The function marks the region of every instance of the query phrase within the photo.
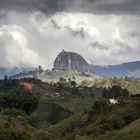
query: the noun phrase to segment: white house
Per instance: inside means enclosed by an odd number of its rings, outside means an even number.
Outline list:
[[[109,102],[112,104],[118,104],[119,103],[117,99],[109,99]]]

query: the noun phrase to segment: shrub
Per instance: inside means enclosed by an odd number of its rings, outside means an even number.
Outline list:
[[[28,132],[22,130],[18,131],[13,129],[1,129],[0,132],[0,140],[29,140],[30,138],[30,136]]]
[[[15,117],[21,115],[22,116],[26,116],[26,113],[22,110],[14,108],[8,108],[3,110],[2,109],[1,114],[6,115],[11,117]]]
[[[39,102],[38,98],[37,97],[32,94],[34,93],[32,93],[24,88],[25,87],[19,86],[11,90],[7,93],[3,94],[0,95],[0,106],[3,108],[15,108],[23,110],[27,113],[30,114],[37,106]]]

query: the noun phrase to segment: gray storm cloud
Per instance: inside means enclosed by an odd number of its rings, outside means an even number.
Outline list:
[[[64,11],[71,12],[69,11],[76,12],[84,12],[88,13],[105,14],[109,14],[113,13],[118,14],[139,14],[140,12],[140,1],[138,0],[0,0],[0,7],[1,9],[14,10],[29,11],[38,10],[43,12],[47,14],[52,14],[56,12]]]
[[[53,68],[53,62],[58,53],[63,49],[69,51],[73,51],[81,54],[91,63],[104,65],[109,64],[115,64],[125,62],[127,61],[140,60],[140,48],[139,46],[140,42],[140,38],[139,23],[140,25],[139,9],[140,1],[134,0],[133,2],[129,0],[86,0],[88,1],[80,0],[34,0],[29,1],[25,0],[6,0],[4,1],[0,0],[0,8],[1,6],[0,15],[0,66],[8,67],[17,66],[27,67],[28,66],[36,67],[37,65],[41,65],[45,68]]]

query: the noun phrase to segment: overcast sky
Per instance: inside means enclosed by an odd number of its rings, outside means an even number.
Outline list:
[[[61,50],[64,49],[67,51],[71,51],[76,52],[80,54],[89,62],[95,64],[102,65],[117,64],[130,61],[140,60],[140,0],[0,0],[0,67],[21,67],[19,66],[26,67],[30,66],[34,67],[40,65],[47,69],[53,67],[53,62],[56,57]]]

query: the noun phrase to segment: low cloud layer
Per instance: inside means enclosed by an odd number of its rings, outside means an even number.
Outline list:
[[[128,0],[97,0],[89,0],[85,2],[82,0],[72,0],[68,1],[64,0],[49,0],[45,1],[41,0],[34,0],[29,1],[25,0],[13,0],[8,3],[8,0],[2,1],[0,0],[0,8],[1,6],[0,15],[0,67],[7,67],[20,66],[25,67],[30,66],[34,67],[41,64],[45,68],[52,68],[54,59],[62,49],[79,53],[91,63],[96,64],[106,65],[111,64],[116,64],[128,61],[140,60],[140,35],[139,26],[140,22],[139,9],[140,2],[136,0],[132,1]]]

